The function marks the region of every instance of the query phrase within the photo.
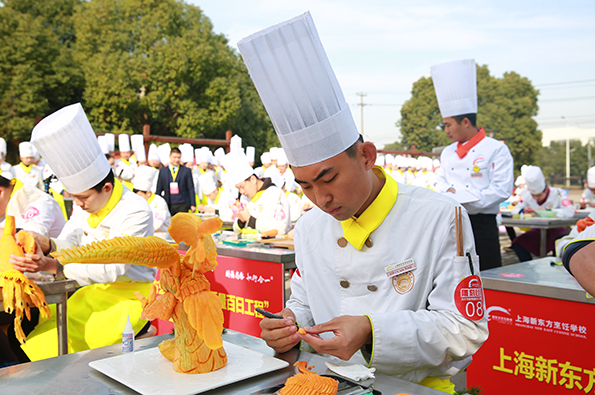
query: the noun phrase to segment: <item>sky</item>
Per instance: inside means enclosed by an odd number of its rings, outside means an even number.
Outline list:
[[[213,31],[228,37],[230,46],[237,49],[237,42],[244,37],[307,11],[311,13],[328,56],[360,132],[362,123],[360,93],[364,93],[363,120],[364,137],[381,148],[400,139],[400,133],[396,123],[400,118],[401,105],[410,98],[413,83],[422,77],[429,77],[431,65],[453,60],[474,58],[478,64],[488,65],[491,75],[501,78],[505,72],[513,71],[529,79],[540,92],[538,98],[539,112],[535,118],[540,129],[565,127],[595,128],[595,2],[591,0],[490,1],[404,0],[305,0],[297,1],[275,0],[185,0],[190,4],[200,7],[213,24]]]

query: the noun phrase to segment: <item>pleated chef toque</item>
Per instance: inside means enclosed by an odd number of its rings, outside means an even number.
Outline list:
[[[164,165],[169,164],[170,160],[169,158],[171,150],[169,143],[165,143],[157,147],[157,149],[160,160]]]
[[[80,103],[76,103],[61,109],[45,118],[34,127],[31,141],[62,183],[66,191],[72,194],[77,194],[92,188],[104,179],[111,170],[110,166],[100,147],[95,134]]]
[[[230,177],[232,184],[236,185],[244,181],[251,176],[254,172],[252,168],[249,164],[244,154],[236,152],[225,155],[225,156],[222,160],[225,168]]]
[[[158,152],[158,148],[156,144],[152,144],[149,146],[148,159],[149,160],[155,160],[160,161],[159,155]]]
[[[181,145],[177,148],[179,148],[181,152],[181,159],[182,163],[192,162],[193,164],[195,158],[193,145],[186,143]]]
[[[477,113],[477,98],[476,65],[474,59],[466,59],[439,64],[431,67],[431,72],[437,99],[442,117],[444,118],[466,114]]]
[[[230,143],[230,152],[237,152],[242,151],[242,140],[240,136],[236,135],[235,135],[231,138]]]
[[[118,137],[118,144],[119,150],[120,152],[124,152],[131,151],[129,136],[128,134],[119,134]]]
[[[536,166],[528,166],[524,174],[526,186],[530,193],[535,195],[541,193],[545,190],[546,186],[546,181],[544,176],[540,167]]]
[[[142,134],[135,134],[130,136],[130,140],[132,148],[132,152],[133,150],[135,155],[137,161],[146,161],[146,155],[144,145],[144,138]]]
[[[104,134],[107,144],[107,145],[109,152],[114,152],[115,150],[115,135],[111,133],[105,133],[105,136]]]
[[[19,156],[22,157],[33,157],[35,156],[31,142],[22,142],[20,143],[19,144]]]
[[[290,164],[296,166],[305,166],[320,162],[340,154],[357,141],[359,135],[347,103],[322,45],[310,13],[306,13],[292,19],[273,26],[243,39],[238,43],[238,47],[284,149]]]
[[[248,161],[253,163],[255,160],[255,147],[251,146],[247,146],[246,149],[246,157]]]
[[[109,150],[107,141],[106,136],[98,136],[97,139],[101,149],[104,154],[109,154]]]
[[[153,180],[157,173],[157,170],[149,166],[142,165],[137,168],[134,175],[133,188],[145,192],[150,191],[153,184]]]

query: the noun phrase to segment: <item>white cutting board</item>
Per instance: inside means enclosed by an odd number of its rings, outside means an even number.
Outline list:
[[[284,368],[290,364],[285,361],[224,341],[223,345],[227,354],[228,362],[224,367],[216,371],[202,374],[186,374],[178,373],[173,370],[173,363],[164,358],[157,347],[90,362],[89,366],[128,387],[142,394],[160,394],[185,395],[196,394],[249,378]]]

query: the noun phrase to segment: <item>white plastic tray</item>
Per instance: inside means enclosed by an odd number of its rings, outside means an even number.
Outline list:
[[[223,341],[223,345],[227,355],[228,361],[227,365],[217,371],[201,374],[186,374],[178,373],[173,370],[173,363],[164,358],[157,347],[95,361],[89,363],[90,367],[142,394],[157,394],[162,395],[166,394],[185,395],[196,394],[249,378],[284,368],[290,364],[285,361]]]

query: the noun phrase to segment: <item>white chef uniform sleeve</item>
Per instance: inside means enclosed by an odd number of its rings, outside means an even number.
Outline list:
[[[296,317],[296,321],[300,327],[305,327],[312,326],[316,324],[313,318],[303,280],[300,273],[301,261],[300,263],[301,255],[296,255],[296,269],[291,279],[291,298],[287,301],[286,306],[288,308],[293,312]],[[294,231],[294,243],[298,244],[301,238],[299,231],[300,227],[296,227]]]
[[[436,173],[434,188],[435,192],[444,193],[450,188],[450,184],[447,181],[445,171],[440,171]],[[443,169],[448,165],[448,161],[446,159],[446,152],[449,151],[449,147],[446,147],[442,153],[440,159],[441,164]]]
[[[480,209],[497,204],[507,199],[512,193],[514,182],[514,176],[513,169],[514,161],[506,144],[502,144],[494,153],[489,164],[490,168],[490,179],[489,186],[485,189],[480,190],[476,189],[470,189],[470,191],[481,199],[479,201],[465,204],[467,208]]]
[[[107,283],[114,282],[129,271],[136,272],[142,272],[147,270],[143,266],[120,264],[83,264],[73,263],[64,266],[64,273],[67,278],[74,279],[82,286],[94,283]],[[127,204],[131,209],[121,219],[118,224],[110,229],[110,238],[126,235],[131,236],[146,237],[154,234],[152,213],[146,202],[139,201],[138,204]],[[72,226],[74,227],[65,228],[60,236],[60,240],[56,240],[56,247],[60,250],[64,246],[72,242],[77,236],[79,245],[82,231],[80,227]],[[72,233],[64,234],[68,229]],[[61,238],[65,236],[66,241]]]
[[[278,230],[278,235],[284,235],[289,231],[291,226],[290,211],[288,202],[284,192],[277,188],[270,187],[265,191],[266,197],[264,211],[256,217],[256,228],[260,231],[268,231],[274,229]],[[264,193],[261,199],[265,198]]]
[[[167,204],[164,200],[158,199],[155,197],[151,205],[151,209],[153,213],[153,227],[155,231],[158,231],[163,225],[168,216],[170,217],[168,208]]]
[[[462,278],[471,275],[468,264],[454,264],[453,259],[456,254],[455,220],[453,215],[449,218],[445,215],[438,220],[450,223],[447,233],[442,236],[439,252],[432,268],[434,285],[427,298],[427,308],[415,311],[405,310],[389,313],[372,313],[368,315],[372,323],[373,343],[370,364],[387,374],[397,374],[422,369],[442,366],[453,361],[459,361],[469,357],[475,353],[487,338],[488,334],[487,320],[484,312],[483,318],[477,321],[469,320],[458,311],[455,301],[455,290]],[[475,252],[472,229],[466,212],[464,210],[463,229],[465,252],[475,256]],[[473,265],[475,274],[479,274],[479,263],[476,259]]]

